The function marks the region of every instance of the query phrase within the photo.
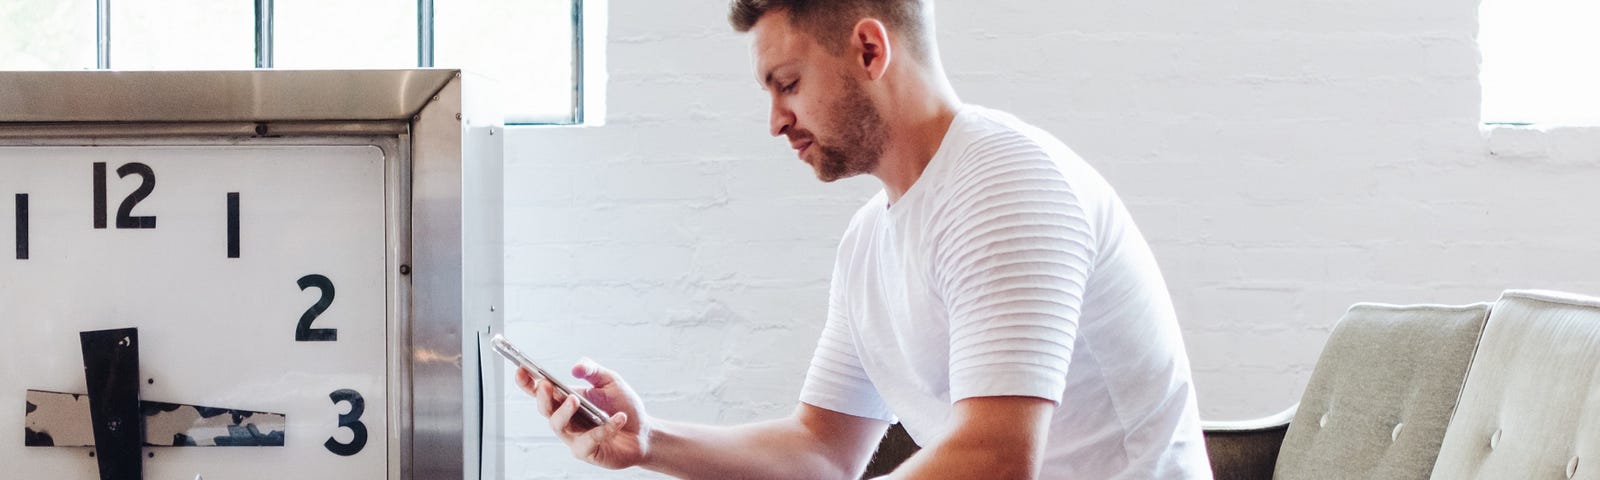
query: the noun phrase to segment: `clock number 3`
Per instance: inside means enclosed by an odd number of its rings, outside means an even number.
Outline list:
[[[135,162],[122,165],[117,170],[120,179],[132,175],[141,176],[141,185],[122,201],[118,209],[116,220],[116,229],[155,229],[157,224],[157,216],[132,216],[132,210],[153,192],[157,179],[151,167],[142,163]],[[93,166],[94,228],[103,230],[107,225],[107,166],[105,162],[95,162]]]
[[[338,415],[338,424],[340,428],[349,428],[354,435],[349,443],[342,443],[331,437],[324,444],[325,448],[335,454],[342,456],[351,456],[360,452],[364,447],[368,438],[367,427],[359,420],[365,409],[365,400],[358,392],[348,389],[340,389],[329,395],[335,405],[344,402],[350,405],[349,413]]]
[[[316,287],[321,293],[320,299],[301,316],[295,332],[295,338],[296,342],[319,341],[337,341],[337,329],[327,328],[311,328],[312,323],[331,306],[335,296],[335,288],[331,280],[321,274],[312,274],[300,278],[297,283],[302,291],[309,288]]]

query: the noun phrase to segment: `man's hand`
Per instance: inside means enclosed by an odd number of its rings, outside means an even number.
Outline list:
[[[571,448],[575,457],[604,468],[619,469],[640,465],[648,454],[650,429],[646,422],[642,403],[636,394],[614,373],[585,358],[572,368],[572,375],[591,384],[589,388],[573,388],[578,393],[611,415],[605,425],[584,431],[571,420],[578,409],[578,401],[574,398],[565,398],[549,383],[537,378],[527,369],[520,367],[515,377],[520,388],[536,398],[537,410],[549,420],[552,431]]]

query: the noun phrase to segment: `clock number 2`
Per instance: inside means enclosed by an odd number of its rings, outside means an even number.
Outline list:
[[[300,278],[297,283],[302,291],[308,288],[317,287],[321,293],[320,299],[301,316],[295,332],[295,340],[299,342],[314,341],[337,341],[337,329],[327,328],[311,328],[311,324],[330,307],[335,297],[335,288],[331,280],[321,274],[312,274]]]
[[[325,448],[335,454],[342,456],[351,456],[360,452],[364,447],[368,438],[367,427],[359,420],[365,409],[365,402],[360,393],[349,389],[341,389],[333,392],[329,395],[335,405],[344,402],[350,405],[349,413],[338,415],[338,424],[340,428],[349,428],[354,435],[349,443],[342,443],[331,437],[324,444]]]
[[[141,178],[141,185],[122,201],[118,209],[116,220],[116,229],[156,229],[157,216],[132,216],[132,210],[152,193],[155,187],[156,177],[151,167],[142,163],[134,162],[123,165],[116,170],[120,179],[137,173]],[[94,228],[103,230],[107,225],[107,166],[105,162],[95,162],[93,166]]]

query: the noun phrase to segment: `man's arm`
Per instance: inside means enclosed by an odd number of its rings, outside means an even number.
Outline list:
[[[615,469],[637,466],[686,479],[853,479],[859,477],[888,426],[887,422],[844,414],[802,403],[788,418],[731,427],[719,427],[660,421],[646,414],[637,395],[615,373],[586,360],[572,370],[574,375],[591,383],[592,388],[579,389],[579,393],[613,414],[607,425],[583,431],[570,423],[578,403],[570,399],[558,402],[553,387],[520,368],[517,374],[518,385],[534,396],[537,410],[548,419],[553,430],[571,449],[575,457],[599,466]]]
[[[887,423],[879,420],[847,415],[802,403],[791,417],[735,427],[716,427],[665,422],[655,422],[650,439],[651,449],[642,467],[681,478],[696,479],[856,479],[864,471],[872,453],[888,427]]]
[[[896,480],[927,479],[969,479],[1002,480],[1038,478],[1050,420],[1055,408],[1054,401],[1033,397],[1008,396],[1004,397],[978,397],[961,400],[955,404],[952,431],[911,457],[886,479]]]

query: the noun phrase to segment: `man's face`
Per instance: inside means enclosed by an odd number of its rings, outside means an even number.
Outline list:
[[[770,133],[774,136],[786,136],[802,161],[812,166],[820,180],[828,182],[874,171],[886,147],[888,129],[866,89],[864,69],[850,60],[851,54],[833,55],[810,34],[790,24],[787,12],[777,11],[766,14],[752,29],[752,51],[758,81],[771,96]]]

